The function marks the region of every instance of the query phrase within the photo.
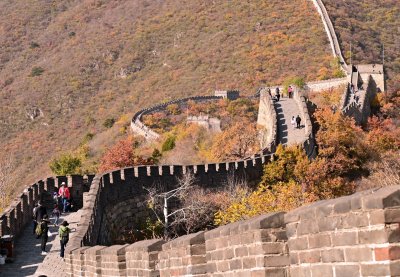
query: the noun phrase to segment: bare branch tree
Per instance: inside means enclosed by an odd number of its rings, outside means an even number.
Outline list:
[[[195,178],[193,172],[188,172],[181,177],[177,179],[178,184],[176,188],[168,191],[164,191],[160,186],[155,186],[147,190],[149,193],[149,201],[148,199],[149,206],[153,211],[158,221],[163,224],[164,232],[164,236],[166,240],[170,235],[169,230],[174,226],[181,220],[174,220],[177,218],[186,218],[186,211],[192,208],[184,205],[179,208],[173,206],[174,204],[179,203],[184,203],[184,202],[188,195],[190,190],[193,186]]]

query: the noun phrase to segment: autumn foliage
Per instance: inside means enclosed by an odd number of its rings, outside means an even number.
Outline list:
[[[137,165],[141,165],[152,164],[151,160],[145,159],[136,153],[135,149],[137,145],[136,141],[131,135],[126,138],[121,140],[113,146],[107,150],[102,158],[101,158],[99,170],[101,172]]]

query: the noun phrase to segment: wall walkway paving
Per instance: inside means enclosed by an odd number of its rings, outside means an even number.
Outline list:
[[[57,233],[58,233],[58,227],[50,226],[50,231],[56,234],[50,237],[46,248],[49,253],[45,256],[40,255],[41,253],[40,247],[41,239],[36,239],[32,232],[32,225],[27,225],[20,237],[17,241],[15,247],[15,261],[12,263],[8,263],[4,265],[0,265],[0,276],[9,277],[19,277],[32,276],[36,277],[42,275],[50,277],[62,277],[66,276],[65,264],[59,256],[60,252],[60,245]],[[79,221],[81,210],[80,211],[66,214],[60,218],[60,224],[62,220],[66,220],[70,223],[69,228],[78,228],[77,224]],[[71,232],[70,239],[74,236],[75,232]]]

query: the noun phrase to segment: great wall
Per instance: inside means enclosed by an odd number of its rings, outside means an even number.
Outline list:
[[[188,172],[192,172],[198,185],[211,188],[225,185],[229,175],[244,179],[250,184],[257,184],[263,173],[263,166],[274,158],[273,153],[279,143],[290,144],[291,135],[281,136],[287,123],[285,118],[291,106],[305,120],[305,127],[301,133],[292,134],[296,143],[301,145],[311,159],[317,153],[309,108],[311,104],[305,96],[307,91],[318,91],[342,85],[346,86],[339,109],[343,114],[353,117],[358,124],[364,124],[370,113],[370,101],[377,91],[384,91],[384,77],[382,65],[361,65],[357,67],[345,63],[332,23],[321,0],[312,0],[323,22],[334,56],[338,57],[348,77],[307,83],[303,91],[296,90],[291,103],[287,102],[277,106],[262,87],[254,97],[260,97],[258,124],[265,127],[261,143],[263,151],[247,159],[223,163],[183,166],[179,165],[147,166],[138,166],[90,176],[61,176],[45,178],[28,187],[0,216],[0,236],[11,235],[18,240],[31,221],[33,206],[37,200],[46,201],[51,193],[57,190],[63,181],[67,183],[80,210],[78,226],[68,245],[64,274],[68,276],[291,276],[324,276],[328,277],[367,276],[400,276],[400,186],[389,187],[375,191],[367,191],[336,199],[323,201],[286,213],[281,212],[269,214],[223,226],[213,230],[187,235],[168,242],[157,239],[140,241],[130,245],[114,245],[115,234],[125,227],[133,228],[149,215],[149,210],[144,203],[147,195],[146,188],[161,182],[166,190],[177,186],[177,178]],[[141,122],[142,116],[147,113],[191,100],[198,101],[216,100],[223,96],[197,96],[175,100],[142,110],[135,114],[131,122],[131,130],[149,139],[156,139],[160,136]],[[0,266],[0,276],[12,276],[5,266]]]

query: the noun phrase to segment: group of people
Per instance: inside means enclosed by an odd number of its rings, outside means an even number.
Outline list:
[[[293,116],[292,115],[291,124],[294,129],[296,128],[299,129],[301,128],[301,118],[298,114],[297,117]]]
[[[53,235],[49,229],[49,224],[51,224],[46,208],[43,204],[41,200],[36,205],[33,210],[33,232],[37,239],[41,238],[41,255],[47,255],[46,246],[49,236]],[[51,214],[54,220],[53,223],[54,226],[58,226],[58,222],[60,218],[61,214],[59,207],[59,203],[61,203],[63,208],[63,213],[68,212],[68,204],[67,204],[70,200],[71,196],[67,185],[63,182],[57,194],[57,198],[53,198],[55,202],[53,210]],[[68,242],[69,238],[69,234],[71,230],[68,222],[64,220],[60,225],[58,231],[58,237],[59,235],[61,249],[60,253],[60,257],[64,259],[65,248]]]
[[[274,100],[278,102],[279,101],[281,97],[281,93],[279,87],[277,87],[276,86],[274,95],[273,96],[270,88],[267,89],[267,91],[270,97]],[[294,91],[291,85],[290,87],[289,85],[288,89],[287,94],[289,98],[293,98],[293,95]]]

